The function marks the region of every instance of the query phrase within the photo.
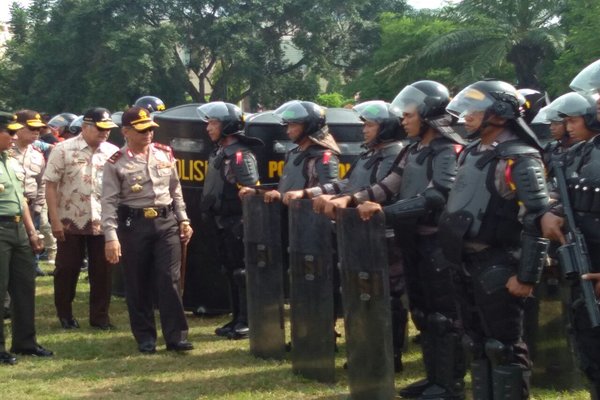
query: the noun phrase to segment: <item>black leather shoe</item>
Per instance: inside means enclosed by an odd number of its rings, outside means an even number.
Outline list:
[[[90,326],[95,329],[107,331],[110,330],[115,330],[117,329],[116,326],[110,323],[102,324],[96,324],[90,323]]]
[[[141,353],[148,354],[152,354],[156,352],[156,346],[154,342],[150,341],[146,342],[143,342],[138,345],[138,349]]]
[[[0,353],[0,363],[3,364],[13,365],[17,363],[17,358],[12,354],[8,352],[4,351]]]
[[[399,391],[400,396],[404,398],[416,398],[420,397],[427,388],[433,384],[426,379],[422,379],[411,384],[403,388]]]
[[[80,327],[78,322],[76,319],[72,318],[59,318],[59,321],[63,329],[69,329],[67,330],[73,329],[77,329]]]
[[[227,337],[230,339],[236,340],[248,338],[249,332],[249,328],[246,322],[236,322],[233,328]]]
[[[228,337],[231,332],[233,331],[235,323],[235,321],[231,321],[226,324],[221,327],[220,327],[215,330],[215,334],[218,336],[224,337]]]
[[[28,355],[40,357],[49,357],[53,356],[53,352],[39,345],[37,345],[33,348],[29,349],[11,349],[11,352],[22,355]]]
[[[182,341],[175,343],[171,343],[166,345],[166,349],[169,351],[188,351],[193,350],[193,346],[190,342],[186,340],[182,340]]]

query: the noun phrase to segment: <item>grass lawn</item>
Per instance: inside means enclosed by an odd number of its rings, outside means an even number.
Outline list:
[[[342,337],[338,342],[340,350],[336,359],[337,383],[328,385],[312,382],[292,374],[290,362],[267,361],[254,358],[248,351],[248,341],[231,341],[218,338],[213,334],[214,329],[227,321],[226,317],[202,318],[189,314],[190,338],[196,348],[186,354],[176,354],[166,351],[160,336],[156,355],[141,355],[130,332],[124,299],[116,297],[112,299],[111,312],[112,322],[119,328],[115,331],[106,332],[90,329],[88,322],[88,285],[82,273],[74,306],[75,314],[81,325],[80,330],[67,331],[60,328],[54,309],[52,277],[37,278],[37,303],[36,320],[39,343],[55,352],[55,358],[45,359],[21,356],[16,366],[0,366],[0,399],[9,399],[241,399],[346,399],[349,395],[346,374],[343,369],[345,349]],[[565,383],[558,379],[561,373],[550,370],[538,375],[551,375],[544,380],[546,388],[534,387],[533,399],[589,399],[589,395],[578,379]],[[405,372],[396,376],[396,388],[401,387],[421,377],[423,372],[417,346],[411,342],[405,357]],[[343,322],[339,320],[337,329],[343,332]],[[6,321],[6,331],[8,338],[10,321]],[[416,333],[411,327],[411,337]]]

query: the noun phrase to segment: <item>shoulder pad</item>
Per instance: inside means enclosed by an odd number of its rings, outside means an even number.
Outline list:
[[[466,146],[463,148],[459,154],[458,163],[460,165],[463,163],[465,158],[469,152],[476,148],[479,144],[480,143],[480,139],[478,139],[471,142]]]
[[[240,142],[237,142],[223,148],[224,155],[228,158],[230,158],[238,152],[240,151],[245,152],[249,151],[249,147],[244,144]]]
[[[548,204],[548,198],[544,167],[540,159],[533,157],[521,157],[513,163],[509,161],[505,174],[505,179],[510,188],[517,192],[518,200],[523,203],[528,210],[541,210]]]
[[[436,154],[443,151],[447,149],[451,149],[455,155],[459,154],[465,147],[465,145],[456,142],[446,137],[438,138],[433,140],[430,144],[430,146],[434,152]]]
[[[500,158],[511,158],[512,156],[527,155],[540,155],[539,150],[532,146],[519,139],[515,140],[512,140],[505,142],[499,144],[496,148],[497,153]]]
[[[236,152],[233,153],[232,162],[229,164],[235,176],[237,181],[236,183],[243,186],[249,186],[256,185],[259,180],[258,168],[256,160],[252,152],[246,148],[238,147]]]
[[[308,157],[312,158],[321,156],[323,154],[328,151],[332,154],[332,151],[326,148],[319,145],[313,145],[308,147],[305,151],[306,151]]]
[[[112,156],[107,159],[107,162],[109,162],[113,164],[117,162],[116,161],[120,159],[123,154],[120,150],[118,151],[116,151]]]
[[[400,142],[394,142],[380,149],[381,154],[384,158],[397,156],[402,150],[404,147],[402,143]]]

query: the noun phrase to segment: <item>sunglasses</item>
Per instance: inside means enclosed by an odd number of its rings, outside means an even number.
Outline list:
[[[28,127],[30,126],[26,127],[29,128],[27,129],[33,132],[37,132],[41,131],[42,128],[40,127]]]
[[[153,131],[153,127],[150,127],[145,129],[140,131],[141,130],[136,130],[137,132],[141,134],[145,134]]]

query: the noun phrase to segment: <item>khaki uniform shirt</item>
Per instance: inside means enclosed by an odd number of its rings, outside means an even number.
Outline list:
[[[175,159],[170,147],[155,143],[150,145],[148,156],[133,154],[126,145],[108,161],[105,167],[103,182],[102,205],[102,224],[106,241],[117,240],[116,230],[118,225],[117,216],[117,209],[120,204],[131,208],[164,207],[172,204],[178,221],[188,219],[175,163]]]
[[[101,222],[101,205],[102,179],[106,160],[117,151],[118,147],[105,141],[93,152],[81,135],[58,143],[50,154],[43,180],[58,183],[58,213],[66,233],[75,234],[102,235]]]
[[[44,168],[46,164],[43,153],[32,145],[28,145],[23,152],[15,145],[11,150],[12,156],[17,162],[17,177],[23,182],[24,188],[24,194],[27,201],[33,211],[40,213],[45,203],[45,185],[43,179]]]
[[[22,210],[21,206],[23,197],[23,190],[22,183],[17,177],[15,170],[18,166],[18,164],[12,157],[8,157],[8,151],[0,152],[0,216],[9,216],[22,215]]]

